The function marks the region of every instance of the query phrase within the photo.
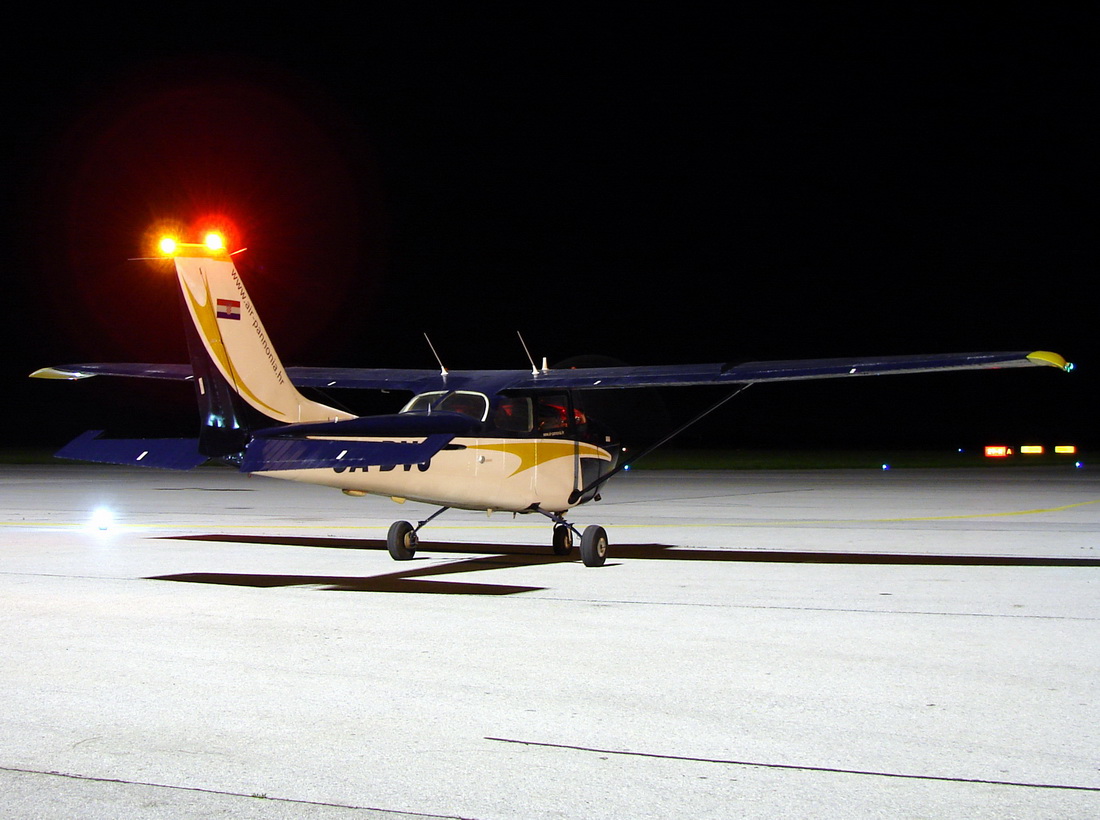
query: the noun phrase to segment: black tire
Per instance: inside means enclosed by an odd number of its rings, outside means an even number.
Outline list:
[[[583,562],[586,566],[593,567],[602,566],[605,562],[607,554],[608,542],[605,530],[597,525],[589,525],[584,531],[582,535],[580,549]]]
[[[392,558],[398,561],[411,560],[414,556],[418,538],[412,525],[406,521],[396,521],[391,525],[387,537],[387,546]]]
[[[571,528],[565,524],[559,524],[554,527],[553,534],[553,551],[555,555],[566,556],[571,553],[573,546],[573,534]]]

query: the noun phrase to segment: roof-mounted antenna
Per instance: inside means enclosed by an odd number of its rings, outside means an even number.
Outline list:
[[[531,366],[533,375],[537,376],[539,373],[532,356],[520,331],[517,330],[516,332],[519,339]]]
[[[445,377],[449,374],[426,332],[424,332],[423,335],[428,345],[440,368],[441,376]]]

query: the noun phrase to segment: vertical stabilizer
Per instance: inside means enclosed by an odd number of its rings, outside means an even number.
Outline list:
[[[206,396],[207,414],[226,416],[232,413],[224,391],[226,387],[250,407],[267,418],[286,423],[315,422],[351,419],[355,416],[303,397],[290,381],[229,254],[223,249],[212,250],[203,245],[179,244],[175,251],[175,265],[185,311],[192,321],[195,333],[189,335],[196,388],[202,402]],[[233,420],[223,419],[223,426],[237,426]]]

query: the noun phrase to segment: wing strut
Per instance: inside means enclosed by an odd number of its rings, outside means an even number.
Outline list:
[[[671,432],[657,442],[645,448],[631,458],[624,461],[607,473],[601,476],[582,489],[572,491],[569,501],[574,505],[578,500],[599,487],[611,478],[627,468],[640,459],[652,452],[727,403],[735,397],[749,388],[753,383],[746,383],[696,415],[687,422]]]

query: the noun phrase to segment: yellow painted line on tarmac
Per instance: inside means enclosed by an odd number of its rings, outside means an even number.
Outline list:
[[[216,528],[223,529],[230,528],[236,530],[259,529],[269,530],[274,529],[285,530],[289,529],[314,530],[346,529],[351,530],[371,529],[386,530],[389,525],[302,525],[273,523],[267,524],[241,524],[223,525]],[[153,524],[114,522],[106,530],[129,529],[133,530],[192,529],[196,528],[211,529],[210,524],[162,523]],[[0,527],[27,527],[97,529],[94,525],[84,521],[78,522],[69,521],[55,522],[31,521],[0,521]]]
[[[769,521],[737,522],[646,524],[614,524],[616,528],[629,527],[652,528],[719,527],[771,527],[837,524],[888,523],[921,522],[1023,516],[1061,512],[1082,506],[1100,503],[1099,499],[1052,507],[1010,511],[976,513],[934,516],[850,519],[790,519]]]
[[[274,521],[266,524],[225,524],[214,527],[207,523],[159,523],[151,524],[116,522],[111,524],[106,530],[128,529],[132,530],[197,529],[266,530],[371,530],[384,531],[388,529],[390,523],[371,525],[358,525],[318,524],[314,525],[286,524]],[[69,521],[55,522],[31,521],[0,521],[0,527],[22,527],[99,529],[90,523]],[[436,525],[435,529],[467,529],[474,530],[499,529],[544,528],[546,524],[460,524],[454,525],[442,524]]]
[[[1099,499],[1051,507],[997,512],[988,512],[933,516],[851,519],[794,519],[742,522],[610,523],[604,526],[645,529],[714,527],[719,528],[805,526],[833,524],[896,523],[941,521],[1024,516],[1062,512],[1084,506],[1100,503]],[[364,525],[315,524],[311,525],[282,523],[275,520],[264,524],[220,524],[217,529],[245,530],[386,530],[389,524]],[[436,529],[467,530],[542,529],[547,525],[542,521],[535,523],[437,524]],[[110,530],[131,530],[210,529],[210,524],[164,523],[149,524],[116,522],[109,526]],[[96,529],[87,522],[0,521],[1,527],[26,527]]]

